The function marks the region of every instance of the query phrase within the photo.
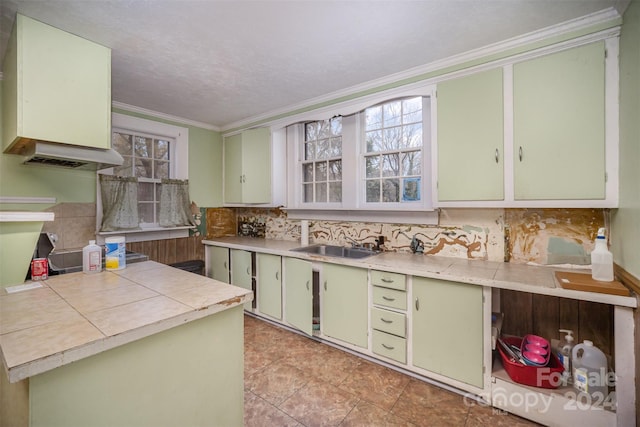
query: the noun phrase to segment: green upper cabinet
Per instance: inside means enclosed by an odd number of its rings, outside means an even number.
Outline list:
[[[361,268],[325,263],[322,268],[321,305],[322,314],[321,321],[321,328],[323,334],[362,348],[368,348],[368,277],[367,270]]]
[[[483,388],[483,295],[481,286],[453,282],[429,278],[413,277],[413,314],[412,318],[413,332],[412,340],[413,348],[413,365],[477,387]]]
[[[518,63],[513,66],[514,137],[514,200],[548,200],[605,199],[605,42],[601,41]]]
[[[503,69],[498,68],[439,83],[437,88],[438,154],[438,200],[443,201],[486,200],[504,200],[504,152]]]
[[[271,202],[271,136],[269,128],[259,128],[246,131],[224,138],[224,204],[262,204]]]
[[[313,331],[313,278],[312,263],[308,261],[292,258],[285,257],[283,260],[285,293],[285,318],[286,322],[308,335],[312,335]]]
[[[3,148],[5,152],[19,152],[24,142],[33,139],[105,149],[111,147],[111,50],[105,47],[18,14],[9,42],[3,68]]]
[[[256,261],[257,269],[257,307],[259,312],[277,319],[282,319],[282,292],[281,257],[276,255],[258,253]]]

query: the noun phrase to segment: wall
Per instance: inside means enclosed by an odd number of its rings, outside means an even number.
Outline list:
[[[640,99],[640,32],[640,4],[638,0],[632,1],[623,17],[624,23],[622,28],[620,48],[620,169],[619,173],[620,181],[620,200],[619,207],[612,216],[612,235],[611,242],[614,261],[640,281],[640,167]]]

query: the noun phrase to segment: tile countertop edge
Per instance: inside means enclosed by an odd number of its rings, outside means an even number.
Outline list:
[[[200,319],[243,304],[252,300],[252,293],[248,290],[246,293],[218,302],[207,307],[198,309],[131,330],[115,335],[102,338],[40,359],[9,367],[3,357],[3,364],[10,383],[14,383],[30,377],[106,351],[153,335],[196,320]]]
[[[506,263],[477,260],[470,260],[446,257],[428,256],[422,255],[421,259],[415,259],[415,266],[406,266],[413,254],[384,253],[363,259],[350,259],[331,257],[292,251],[290,250],[301,246],[300,242],[244,237],[225,237],[223,238],[208,239],[201,241],[205,245],[218,246],[290,257],[325,263],[332,263],[370,269],[381,269],[386,271],[429,278],[439,279],[509,290],[608,304],[632,308],[638,308],[638,301],[635,295],[625,296],[570,290],[559,287],[553,276],[554,271],[578,271],[562,268],[557,268],[545,266],[530,266],[518,264],[511,268],[548,273],[549,281],[554,287],[533,283],[520,282],[493,278],[501,270],[509,270],[510,266]],[[492,278],[485,278],[473,275],[473,267],[479,267],[489,270],[495,267],[495,272]],[[468,268],[468,274],[464,274],[464,267],[458,268],[456,273],[447,273],[447,269],[453,266],[457,267],[466,263],[478,263]],[[433,263],[434,270],[420,269],[431,263],[430,259],[438,261]],[[400,257],[407,258],[407,262],[399,267],[396,262]],[[386,254],[387,262],[384,262]]]

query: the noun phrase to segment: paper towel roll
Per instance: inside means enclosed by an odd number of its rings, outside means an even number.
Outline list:
[[[309,244],[309,224],[308,220],[301,220],[301,243],[304,247],[305,246]]]

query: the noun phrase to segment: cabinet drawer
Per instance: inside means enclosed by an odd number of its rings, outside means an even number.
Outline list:
[[[371,283],[375,286],[380,286],[400,290],[406,290],[406,278],[404,274],[396,273],[392,273],[381,271],[375,270],[371,270]]]
[[[373,330],[372,343],[373,352],[380,355],[397,361],[401,363],[406,363],[406,339],[402,338],[376,330]]]
[[[375,308],[371,308],[371,320],[372,328],[402,337],[406,337],[406,315],[386,310]]]
[[[384,288],[377,286],[373,286],[373,303],[379,305],[385,306],[402,310],[407,310],[407,303],[406,292],[392,289]]]

